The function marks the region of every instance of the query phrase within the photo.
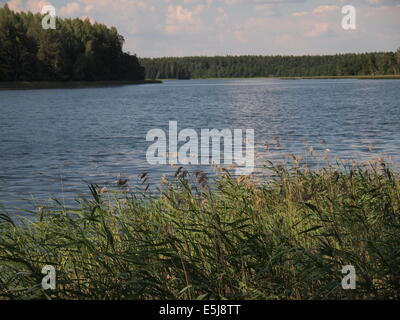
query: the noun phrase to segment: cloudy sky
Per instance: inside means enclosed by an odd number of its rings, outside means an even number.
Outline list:
[[[0,1],[0,5],[6,3],[14,10],[29,10],[37,12],[46,4],[51,4],[56,8],[58,17],[85,17],[116,27],[126,40],[124,49],[143,57],[202,55],[277,54],[315,54],[378,51],[393,51],[400,46],[400,0],[211,0],[22,0]],[[341,11],[344,5],[353,5],[356,10],[356,30],[344,30],[341,25],[343,15]]]

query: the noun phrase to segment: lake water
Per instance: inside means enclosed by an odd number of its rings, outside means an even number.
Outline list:
[[[152,183],[157,184],[162,174],[170,174],[177,170],[166,165],[152,166],[146,160],[146,150],[152,144],[146,141],[146,134],[150,129],[159,128],[167,131],[169,120],[177,121],[179,130],[189,128],[197,130],[210,128],[254,129],[256,148],[258,155],[256,174],[262,174],[261,167],[267,158],[276,163],[286,161],[288,154],[304,155],[310,147],[322,155],[326,154],[332,159],[336,156],[346,159],[364,160],[383,156],[390,159],[395,165],[400,164],[400,80],[303,80],[241,79],[237,80],[210,80],[166,81],[162,84],[117,87],[109,88],[0,91],[0,201],[7,209],[37,205],[53,197],[57,197],[69,204],[78,195],[87,194],[89,182],[111,187],[115,185],[118,177],[126,177],[131,185],[136,183],[138,174],[148,172]],[[317,164],[308,156],[309,166]]]

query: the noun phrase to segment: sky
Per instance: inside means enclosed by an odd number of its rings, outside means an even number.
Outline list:
[[[12,10],[40,12],[43,6],[50,4],[56,8],[57,16],[87,18],[111,26],[115,26],[125,39],[124,49],[141,57],[239,55],[245,54],[254,55],[277,55],[330,54],[352,52],[393,51],[400,47],[400,0],[324,0],[320,1],[310,0],[54,0],[50,1],[40,0],[16,0],[4,1],[0,0],[0,4],[7,3]],[[342,28],[342,20],[344,16],[341,9],[346,5],[352,5],[356,11],[356,30],[346,30]]]

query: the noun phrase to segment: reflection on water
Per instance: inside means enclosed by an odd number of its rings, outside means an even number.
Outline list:
[[[157,128],[167,131],[170,119],[178,122],[178,130],[189,128],[199,131],[206,128],[255,129],[258,175],[266,159],[278,163],[286,160],[289,154],[303,155],[310,150],[332,160],[337,156],[343,159],[353,159],[361,161],[382,156],[389,158],[396,164],[400,164],[400,80],[297,80],[293,81],[252,79],[248,80],[212,80],[166,81],[163,85],[127,86],[123,87],[67,90],[0,91],[0,202],[7,207],[26,206],[21,199],[30,199],[38,203],[53,196],[64,199],[68,205],[78,194],[86,194],[89,182],[114,187],[119,176],[125,176],[132,185],[140,172],[148,172],[150,180],[156,185],[162,174],[172,174],[176,169],[169,166],[149,166],[145,157],[149,142],[144,138],[150,129]],[[308,156],[303,160],[310,166],[318,165],[312,157]],[[195,168],[211,171],[209,167]]]

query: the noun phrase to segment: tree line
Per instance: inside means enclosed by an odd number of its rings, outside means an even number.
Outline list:
[[[29,12],[14,12],[6,5],[0,8],[0,81],[97,81],[120,80],[142,80],[145,76],[145,69],[140,65],[137,56],[122,52],[124,40],[115,27],[109,28],[102,24],[96,23],[92,24],[89,20],[57,18],[56,29],[43,30],[42,25],[43,15]]]
[[[400,75],[400,48],[395,52],[377,52],[371,53],[304,56],[237,56],[141,58],[122,51],[124,39],[118,32],[116,28],[97,23],[92,24],[89,20],[57,18],[57,28],[45,30],[42,26],[43,15],[29,12],[14,12],[5,4],[0,10],[0,81],[97,81],[118,80],[169,79],[240,77],[281,77],[326,76],[391,75]]]
[[[396,75],[400,74],[400,48],[395,52],[382,52],[351,54],[290,56],[253,56],[249,55],[245,56],[186,57],[144,58],[139,59],[140,63],[146,68],[146,77],[150,79],[176,79],[199,78],[246,77],[286,77],[329,76]]]

